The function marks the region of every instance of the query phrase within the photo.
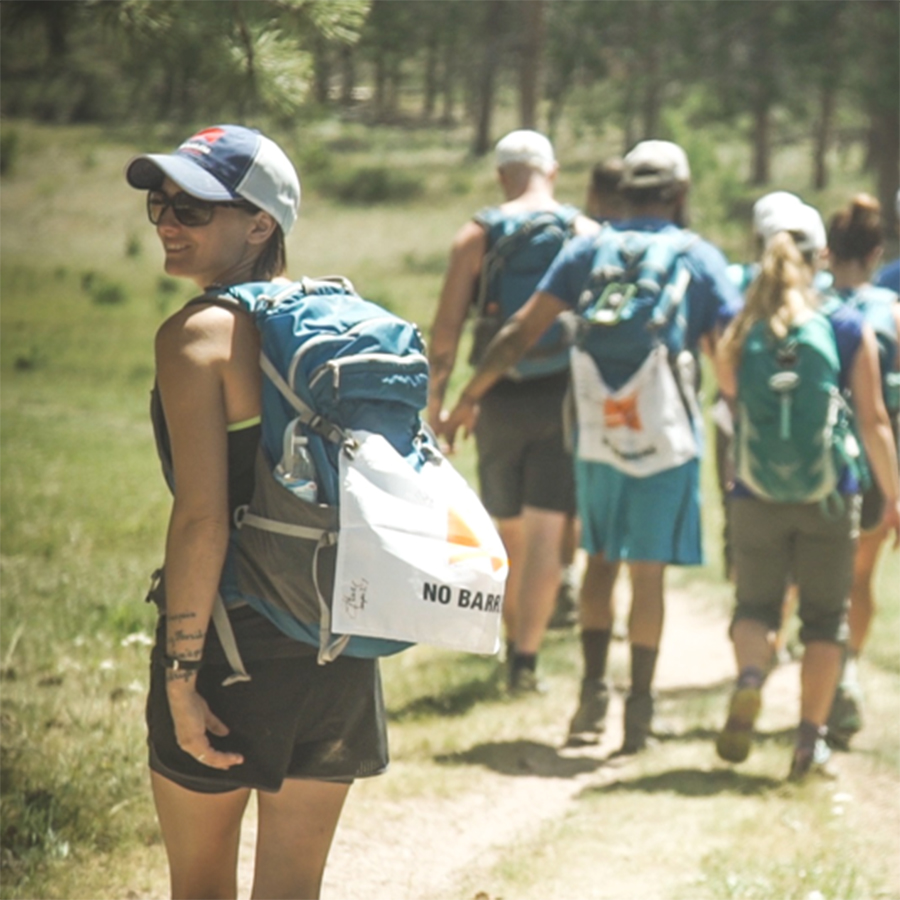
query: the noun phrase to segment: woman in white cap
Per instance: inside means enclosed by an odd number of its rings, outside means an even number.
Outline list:
[[[739,674],[725,724],[715,746],[721,759],[741,763],[749,754],[765,678],[773,659],[773,637],[780,628],[785,588],[792,579],[798,587],[802,643],[800,721],[788,777],[795,781],[825,768],[829,754],[825,727],[839,673],[859,516],[860,471],[853,461],[855,441],[841,412],[840,394],[850,395],[869,460],[886,497],[885,526],[900,535],[900,493],[892,434],[878,388],[877,351],[873,332],[858,313],[839,304],[823,307],[811,284],[825,232],[819,216],[810,206],[789,204],[768,225],[759,273],[747,292],[746,303],[728,327],[716,351],[717,375],[722,393],[736,404],[735,480],[729,501],[737,602],[730,630]]]
[[[158,446],[174,497],[166,544],[164,590],[154,593],[160,612],[147,709],[149,759],[153,792],[169,862],[173,898],[235,897],[241,821],[252,789],[257,789],[259,822],[253,897],[318,897],[327,855],[349,786],[356,777],[378,774],[388,765],[383,703],[376,661],[341,657],[326,666],[317,665],[315,648],[291,639],[248,606],[228,611],[251,681],[223,686],[231,670],[210,620],[236,509],[249,502],[253,489],[253,464],[260,435],[260,347],[255,323],[241,311],[201,300],[187,304],[163,323],[156,336],[157,379],[153,407]],[[193,281],[199,289],[281,277],[285,268],[284,240],[297,218],[301,190],[295,169],[277,144],[250,128],[224,124],[194,134],[171,154],[147,154],[130,161],[125,172],[130,186],[147,191],[147,212],[162,244],[166,273]]]

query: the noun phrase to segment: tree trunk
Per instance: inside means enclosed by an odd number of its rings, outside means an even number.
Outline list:
[[[775,4],[760,2],[753,5],[754,16],[751,25],[753,30],[751,54],[756,78],[751,88],[753,92],[752,104],[753,128],[753,156],[751,184],[755,186],[764,186],[770,181],[771,108],[773,91],[770,74],[772,62],[771,55],[771,18]]]
[[[484,32],[485,38],[483,53],[476,90],[476,130],[473,148],[474,156],[483,156],[488,153],[491,147],[491,130],[496,74],[498,68],[501,39],[501,29],[503,22],[505,7],[504,0],[489,0],[486,11]]]
[[[537,123],[541,76],[545,37],[544,0],[529,0],[519,6],[524,18],[524,38],[520,58],[520,123],[522,128],[536,129]]]
[[[643,132],[644,140],[658,137],[661,103],[661,50],[664,37],[662,14],[663,6],[658,0],[655,1],[645,5],[642,11],[646,16],[643,32],[654,36],[645,49],[643,60],[644,65]]]
[[[433,31],[428,37],[426,48],[426,60],[424,76],[423,104],[422,109],[422,120],[429,121],[433,117],[438,90],[437,83],[437,78],[439,47],[438,36]]]
[[[900,109],[894,107],[880,109],[872,115],[872,134],[873,140],[870,148],[876,179],[878,198],[882,208],[883,225],[886,235],[894,232],[895,207],[900,178],[898,171],[900,167]]]
[[[829,80],[822,87],[820,98],[820,113],[815,136],[814,161],[814,176],[813,187],[819,191],[827,187],[829,179],[827,156],[832,140],[833,123],[837,91],[837,85]]]
[[[340,102],[342,106],[348,107],[354,104],[355,98],[356,76],[355,53],[354,47],[349,45],[343,45],[340,51]]]
[[[323,106],[327,105],[330,97],[331,65],[331,58],[330,47],[321,35],[317,35],[314,41],[313,54],[313,79],[314,96],[317,103]]]

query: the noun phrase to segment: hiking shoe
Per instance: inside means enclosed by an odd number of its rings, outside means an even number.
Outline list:
[[[624,738],[620,753],[625,755],[638,753],[646,748],[651,732],[651,726],[653,717],[654,703],[652,693],[629,694],[625,704],[624,727]]]
[[[836,774],[829,764],[831,759],[831,751],[824,738],[819,738],[812,747],[799,746],[795,748],[788,777],[790,782],[801,782],[812,776],[816,776],[829,779],[834,779]]]
[[[761,705],[761,690],[756,687],[742,687],[736,689],[731,698],[727,722],[716,740],[716,751],[719,757],[726,761],[734,763],[743,762],[749,755],[752,739],[753,727]]]
[[[567,746],[584,746],[598,744],[604,732],[609,701],[609,693],[606,684],[600,679],[583,679],[581,685],[579,706],[570,723]]]
[[[553,614],[548,624],[548,629],[563,629],[575,626],[578,620],[578,611],[577,602],[578,588],[575,574],[570,568],[564,571],[560,584]]]
[[[858,684],[840,684],[836,692],[827,724],[826,740],[830,747],[845,751],[849,750],[852,737],[861,730],[863,722],[862,711],[862,698]]]
[[[514,670],[510,675],[509,686],[510,695],[519,696],[531,694],[541,694],[546,693],[546,686],[537,676],[536,672],[530,669],[522,667]]]

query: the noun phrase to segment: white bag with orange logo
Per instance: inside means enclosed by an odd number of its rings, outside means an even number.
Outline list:
[[[359,445],[353,454],[340,453],[340,525],[331,626],[333,633],[384,638],[421,643],[453,650],[490,654],[498,651],[503,595],[508,569],[507,555],[493,522],[475,492],[438,451],[418,472],[381,436],[364,431],[352,432]]]
[[[667,348],[662,343],[652,350],[637,372],[619,389],[613,390],[605,383],[592,356],[579,348],[572,349],[571,368],[578,423],[577,456],[583,460],[606,463],[630,476],[645,477],[676,467],[698,456],[702,438],[701,418],[690,377],[681,377],[681,389],[669,363]]]

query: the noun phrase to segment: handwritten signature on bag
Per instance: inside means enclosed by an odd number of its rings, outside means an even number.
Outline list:
[[[366,597],[366,593],[368,586],[368,582],[365,578],[352,581],[349,590],[343,597],[343,604],[348,616],[354,617],[365,608],[367,602]]]

